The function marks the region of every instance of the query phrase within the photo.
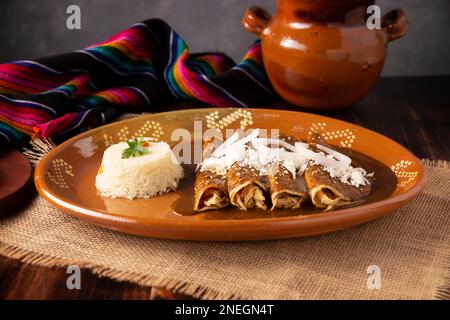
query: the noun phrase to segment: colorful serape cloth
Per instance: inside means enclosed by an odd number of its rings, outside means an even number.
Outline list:
[[[152,19],[134,25],[105,41],[74,52],[47,57],[32,61],[18,61],[10,63],[0,64],[0,142],[8,142],[17,145],[35,138],[66,138],[87,129],[104,124],[127,112],[151,112],[153,107],[176,100],[192,100],[204,105],[219,107],[239,107],[254,106],[272,100],[274,94],[263,68],[261,56],[261,45],[258,40],[251,46],[241,62],[236,64],[224,54],[216,53],[189,54],[187,44],[172,28],[160,19]]]

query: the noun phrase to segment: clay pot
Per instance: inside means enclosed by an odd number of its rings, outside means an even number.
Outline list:
[[[386,57],[388,43],[403,36],[407,30],[408,23],[404,12],[399,9],[391,11],[381,18],[381,29],[369,29],[366,22],[369,15],[366,12],[368,6],[373,5],[375,1],[361,0],[278,0],[278,9],[274,18],[262,8],[252,7],[246,11],[243,21],[243,27],[261,38],[264,64],[269,78],[274,88],[281,97],[296,105],[312,109],[335,109],[349,106],[366,96],[379,77]]]

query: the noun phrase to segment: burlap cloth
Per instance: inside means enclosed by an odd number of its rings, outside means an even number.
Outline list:
[[[450,221],[450,167],[448,162],[436,162],[426,161],[428,180],[425,192],[412,203],[390,215],[369,223],[342,231],[314,237],[274,241],[222,243],[218,242],[191,242],[158,240],[122,234],[86,224],[59,211],[38,197],[21,214],[0,219],[0,254],[26,262],[51,267],[75,264],[89,269],[99,275],[150,286],[161,286],[200,298],[305,299],[448,299],[450,284],[450,243],[449,239]],[[367,289],[367,268],[371,265],[378,265],[381,271],[381,289]]]

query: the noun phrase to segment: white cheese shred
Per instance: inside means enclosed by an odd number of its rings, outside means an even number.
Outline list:
[[[235,133],[218,147],[209,158],[205,159],[201,165],[200,170],[206,170],[215,172],[219,174],[226,174],[232,165],[236,162],[256,169],[262,175],[266,175],[267,171],[268,165],[272,163],[280,163],[295,177],[303,174],[308,164],[320,165],[329,173],[332,178],[336,178],[343,183],[358,187],[363,186],[369,183],[368,178],[373,176],[373,173],[367,173],[362,167],[351,167],[352,160],[348,156],[321,145],[317,145],[318,152],[312,151],[306,143],[298,142],[293,145],[277,138],[271,138],[259,137],[259,129],[255,129],[249,134],[241,138]]]

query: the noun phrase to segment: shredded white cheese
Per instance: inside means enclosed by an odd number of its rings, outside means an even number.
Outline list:
[[[343,182],[357,187],[365,185],[369,182],[367,178],[373,176],[373,173],[368,174],[363,168],[351,166],[351,158],[341,153],[318,144],[317,148],[322,151],[316,152],[310,149],[307,144],[298,142],[293,145],[276,138],[267,138],[259,137],[259,130],[255,129],[251,133],[241,139],[237,133],[233,135],[216,149],[209,158],[205,159],[201,165],[201,171],[206,170],[215,172],[219,174],[226,174],[232,165],[236,162],[256,169],[262,175],[267,174],[268,165],[272,163],[280,163],[295,177],[304,173],[308,164],[313,164],[320,165],[329,173],[332,178],[336,178]]]

